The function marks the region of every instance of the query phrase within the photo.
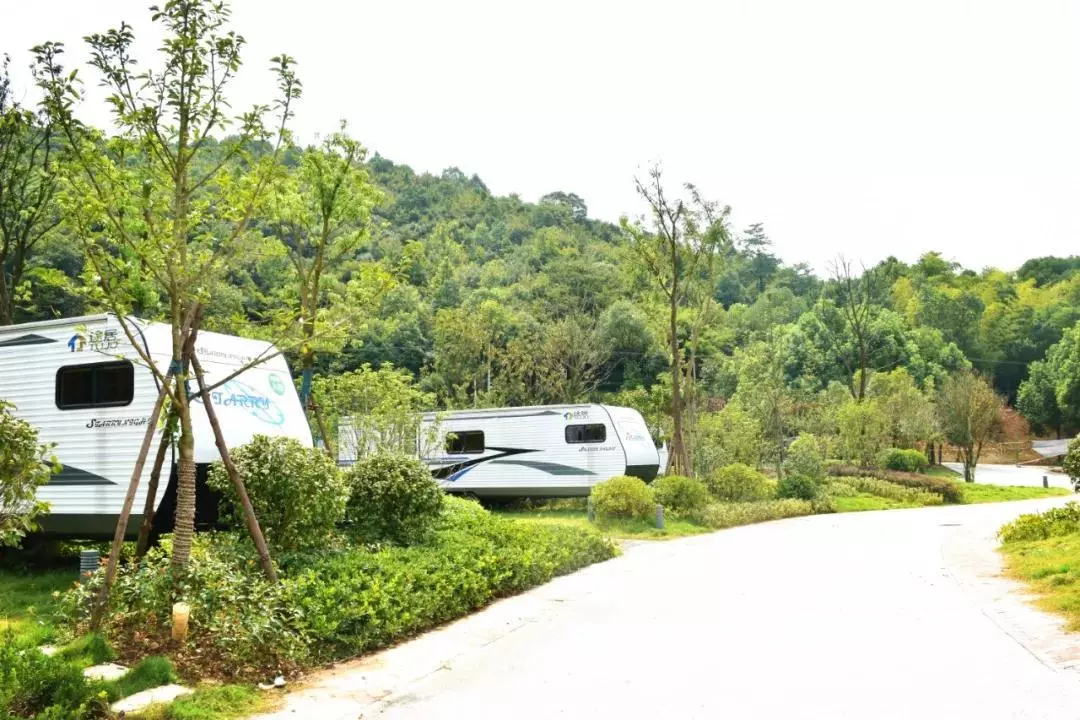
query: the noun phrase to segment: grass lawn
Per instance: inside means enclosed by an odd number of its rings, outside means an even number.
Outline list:
[[[1046,488],[1031,486],[1002,486],[973,483],[966,483],[961,480],[956,482],[962,489],[964,504],[972,504],[1023,500],[1072,495],[1073,493],[1067,489],[1054,487]]]
[[[268,693],[249,686],[231,685],[208,685],[196,688],[194,694],[180,698],[169,705],[152,706],[142,713],[129,715],[130,720],[231,720],[247,717],[253,714],[271,712],[282,704],[282,695],[276,691]]]
[[[1028,584],[1039,597],[1038,604],[1045,609],[1066,616],[1069,630],[1080,630],[1080,533],[1041,540],[1011,543],[1002,546],[1001,551],[1004,556],[1007,574]]]
[[[51,641],[55,635],[52,618],[55,608],[54,591],[62,591],[71,586],[77,576],[75,569],[68,571],[18,571],[0,570],[0,631],[13,630],[17,642],[38,645]]]

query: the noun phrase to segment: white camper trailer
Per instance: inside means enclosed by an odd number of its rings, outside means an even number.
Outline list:
[[[112,535],[124,500],[149,417],[158,395],[158,381],[132,346],[115,315],[96,316],[30,323],[0,328],[0,398],[15,404],[14,413],[37,429],[41,442],[53,444],[62,469],[38,493],[38,498],[48,502],[52,511],[41,522],[46,532],[78,536]],[[294,437],[310,447],[312,437],[284,358],[265,342],[200,331],[195,350],[211,385],[258,358],[268,358],[229,381],[210,394],[229,448],[243,445],[255,434]],[[196,440],[195,456],[200,484],[200,510],[216,516],[216,503],[206,495],[205,476],[208,465],[219,458],[209,421],[198,397],[192,400],[192,419]],[[171,329],[168,324],[129,320],[143,350],[163,373],[171,361]],[[162,525],[170,525],[176,487],[166,464],[157,501],[157,513]],[[152,461],[161,437],[160,431],[154,440],[134,504],[129,530],[137,533],[142,516]]]
[[[630,408],[585,404],[468,410],[424,414],[418,434],[418,454],[446,490],[480,496],[586,496],[594,484],[624,473],[652,481],[659,468],[659,456],[641,414]],[[358,440],[352,420],[345,420],[339,430],[339,463],[347,466],[367,451]]]

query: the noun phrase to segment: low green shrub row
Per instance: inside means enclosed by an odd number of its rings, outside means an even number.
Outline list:
[[[655,490],[639,478],[626,476],[616,476],[593,486],[590,493],[593,500],[595,512],[599,517],[618,518],[647,519],[654,514],[656,502]]]
[[[924,452],[914,449],[908,449],[890,448],[883,453],[878,462],[883,469],[904,472],[921,473],[927,470],[929,466],[929,462]]]
[[[1005,543],[1038,540],[1068,535],[1080,532],[1080,504],[1071,502],[1063,506],[1038,513],[1021,515],[1015,520],[1003,526],[999,531],[998,536]]]
[[[148,553],[141,563],[121,566],[111,595],[108,635],[125,658],[167,650],[180,668],[194,674],[247,679],[264,677],[269,673],[290,672],[318,662],[348,657],[383,646],[474,610],[496,598],[518,592],[616,554],[614,546],[595,532],[578,527],[521,523],[492,515],[474,502],[446,497],[437,525],[423,545],[365,545],[360,537],[337,533],[322,549],[294,554],[281,564],[280,582],[272,586],[263,579],[249,542],[228,532],[197,535],[188,569],[179,580],[172,580],[168,542]],[[91,600],[102,578],[100,572],[67,596],[64,611],[77,632],[85,629]],[[180,599],[191,605],[188,643],[180,648],[170,640],[170,606]]]
[[[801,516],[830,511],[829,503],[795,499],[779,499],[769,501],[738,503],[714,503],[697,512],[693,519],[701,524],[714,529],[719,529],[768,521]]]
[[[946,503],[963,503],[962,487],[958,484],[946,479],[915,473],[911,473],[874,469],[861,468],[854,466],[834,464],[828,466],[827,470],[830,476],[848,478],[868,476],[907,487],[919,489],[940,495]]]
[[[917,488],[904,486],[888,481],[870,477],[846,477],[841,480],[833,480],[827,484],[827,492],[833,496],[852,496],[860,493],[864,493],[893,500],[922,506],[939,505],[945,501],[942,495]]]
[[[518,523],[491,515],[474,503],[449,497],[446,517],[432,546],[388,548],[375,553],[351,552],[325,557],[288,582],[289,605],[300,610],[302,630],[319,659],[327,660],[355,655],[387,644],[469,612],[501,596],[510,595],[614,555],[614,547],[598,534],[567,526]]]

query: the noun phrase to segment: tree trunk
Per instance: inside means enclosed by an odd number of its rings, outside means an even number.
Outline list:
[[[158,486],[163,465],[171,443],[169,441],[174,433],[176,426],[176,417],[174,413],[170,412],[155,459],[148,486],[142,521],[136,548],[136,558],[142,558],[145,554],[149,547],[149,540],[153,522]]]
[[[179,382],[174,407],[180,426],[180,436],[178,444],[177,479],[177,495],[174,528],[173,552],[171,565],[175,572],[185,568],[190,558],[194,533],[194,520],[196,512],[196,468],[194,458],[194,440],[188,384],[186,380],[189,364],[195,360],[195,344],[202,317],[202,305],[196,302],[190,311],[192,319],[184,337],[180,358],[184,372],[185,382]]]
[[[677,295],[673,292],[670,308],[670,349],[672,357],[672,399],[673,433],[671,448],[671,464],[675,474],[681,474],[688,471],[688,462],[683,434],[683,427],[681,385],[682,366],[677,333]]]
[[[323,439],[324,449],[330,458],[336,461],[336,456],[321,409],[315,401],[313,395],[309,402],[319,430],[319,432]]]
[[[266,542],[241,476],[232,460],[223,436],[210,395],[206,388],[205,380],[201,365],[193,353],[191,359],[203,404],[215,437],[215,442],[225,468],[233,483],[243,509],[245,522],[256,547],[264,574],[271,583],[276,582],[276,575]]]

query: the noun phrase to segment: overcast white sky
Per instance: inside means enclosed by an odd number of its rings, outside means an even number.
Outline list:
[[[1030,256],[1080,253],[1080,3],[1069,0],[652,0],[494,0],[304,0],[236,0],[233,25],[250,41],[233,106],[270,99],[273,89],[265,60],[282,50],[297,58],[305,92],[294,127],[304,141],[333,128],[341,117],[372,150],[421,171],[438,172],[452,164],[480,176],[494,192],[532,199],[555,189],[583,196],[592,216],[609,219],[642,211],[630,179],[654,160],[662,160],[671,182],[695,181],[709,196],[731,205],[737,227],[763,221],[782,258],[823,267],[839,253],[871,263],[891,254],[908,261],[933,248],[971,267],[1015,267]],[[145,0],[0,0],[0,51],[11,53],[20,80],[27,80],[28,47],[47,38],[68,43],[69,61],[85,59],[81,36],[129,21],[141,38],[154,39]],[[86,106],[83,118],[101,124],[108,121],[103,106]]]

